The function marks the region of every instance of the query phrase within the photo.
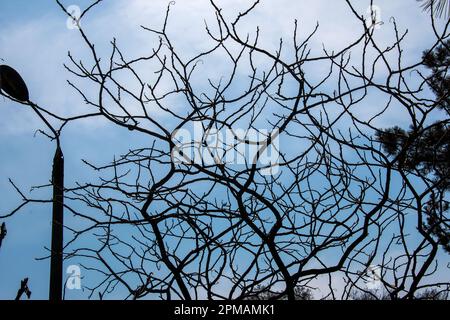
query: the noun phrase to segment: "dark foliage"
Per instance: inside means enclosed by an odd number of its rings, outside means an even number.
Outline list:
[[[450,64],[450,41],[448,40],[430,52],[429,50],[423,54],[423,64],[432,71],[432,73],[428,80],[429,85],[435,94],[437,98],[436,102],[438,106],[449,114],[450,112],[450,74],[449,70]]]
[[[281,291],[273,291],[269,288],[261,286],[256,286],[254,294],[250,294],[245,300],[270,300],[274,299],[281,300],[286,300],[287,298],[286,294]],[[295,300],[312,300],[314,299],[312,291],[308,288],[303,286],[297,286],[294,288],[295,296]]]
[[[430,195],[430,199],[424,208],[427,215],[425,227],[428,232],[434,235],[445,250],[450,253],[450,233],[449,220],[447,216],[449,207],[448,203],[445,199],[445,193],[450,189],[450,126],[448,122],[450,113],[450,77],[449,73],[450,61],[450,41],[448,40],[432,50],[423,53],[423,65],[431,71],[431,75],[427,78],[427,82],[436,97],[435,105],[444,112],[443,120],[439,120],[426,127],[412,127],[407,131],[397,126],[376,132],[376,137],[387,154],[397,159],[397,164],[399,168],[417,172],[423,176],[432,175],[435,192]]]
[[[408,170],[418,170],[423,175],[433,174],[436,180],[437,185],[444,189],[448,189],[450,185],[450,127],[446,124],[441,122],[437,122],[432,125],[422,130],[412,129],[406,131],[396,126],[392,128],[381,130],[376,133],[376,138],[382,145],[384,151],[390,156],[397,157],[398,161],[398,165]]]
[[[418,0],[416,1],[422,2],[422,8],[426,11],[431,12],[433,9],[433,14],[437,16],[438,17],[450,17],[450,1],[448,0]]]
[[[444,250],[450,254],[450,219],[448,218],[449,208],[449,202],[442,199],[440,201],[436,200],[433,195],[430,200],[427,204],[425,208],[427,215],[427,224],[426,226],[427,230],[437,237]]]

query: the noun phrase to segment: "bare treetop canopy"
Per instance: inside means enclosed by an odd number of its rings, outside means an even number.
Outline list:
[[[109,55],[101,54],[96,48],[81,20],[79,31],[90,58],[82,60],[69,54],[70,63],[65,66],[73,79],[68,82],[91,109],[91,113],[65,118],[46,111],[45,116],[60,124],[57,134],[73,122],[92,117],[101,117],[128,134],[148,137],[143,146],[118,151],[107,164],[90,163],[88,154],[84,161],[93,178],[64,188],[64,208],[77,222],[66,226],[65,258],[84,266],[83,284],[92,296],[103,298],[113,293],[127,299],[151,298],[168,299],[328,299],[446,297],[449,290],[448,280],[437,277],[449,271],[441,261],[449,234],[448,206],[449,114],[443,106],[450,97],[442,83],[448,80],[448,58],[444,64],[429,59],[448,55],[450,21],[440,30],[433,24],[435,41],[415,63],[404,63],[406,32],[392,19],[382,27],[393,29],[391,44],[383,47],[375,38],[376,31],[348,0],[346,6],[360,26],[359,35],[339,50],[328,51],[325,45],[318,50],[310,45],[320,25],[307,35],[295,20],[289,40],[282,39],[274,51],[260,46],[260,28],[249,34],[239,33],[240,27],[259,4],[259,0],[229,21],[216,1],[210,0],[215,19],[206,23],[205,38],[212,46],[189,57],[179,51],[166,29],[171,22],[169,5],[161,28],[147,25],[136,31],[155,37],[155,44],[145,56],[132,57],[119,45],[120,39],[112,39]],[[394,128],[384,125],[394,112],[403,122]],[[97,1],[80,14],[82,20],[101,3]],[[17,189],[27,204],[51,201],[31,199]],[[62,10],[70,17],[71,13],[58,1]]]

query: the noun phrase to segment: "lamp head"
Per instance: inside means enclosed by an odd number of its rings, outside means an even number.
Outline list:
[[[0,65],[0,90],[2,91],[11,97],[17,100],[25,102],[29,101],[29,93],[26,85],[24,81],[18,72],[12,68],[6,65]]]

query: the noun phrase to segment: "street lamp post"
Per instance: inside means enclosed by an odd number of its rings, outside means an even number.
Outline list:
[[[52,235],[51,254],[50,282],[49,295],[49,299],[52,301],[61,301],[63,288],[62,289],[63,261],[63,229],[64,189],[64,159],[62,151],[58,142],[58,145],[54,156],[53,163],[52,179],[53,191]]]
[[[21,76],[11,67],[4,65],[0,65],[0,91],[4,92],[13,100],[30,106],[39,117],[52,132],[56,141],[57,145],[56,151],[53,159],[52,182],[53,190],[52,227],[51,254],[49,297],[50,301],[61,301],[63,289],[63,225],[64,197],[64,159],[60,144],[59,133],[47,120],[39,110],[38,106],[29,100],[29,95],[27,87]]]

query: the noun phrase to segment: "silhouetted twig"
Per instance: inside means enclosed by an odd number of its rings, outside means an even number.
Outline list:
[[[7,233],[6,224],[3,222],[0,228],[0,249],[2,245],[2,243],[3,241],[6,236]]]
[[[28,285],[28,278],[25,278],[25,279],[21,281],[21,285],[17,293],[15,300],[20,300],[23,294],[25,294],[29,300],[30,298],[32,293],[29,288]]]

